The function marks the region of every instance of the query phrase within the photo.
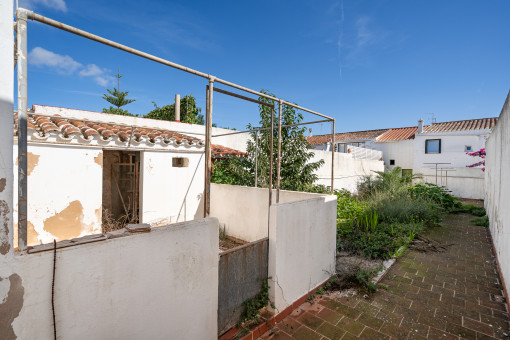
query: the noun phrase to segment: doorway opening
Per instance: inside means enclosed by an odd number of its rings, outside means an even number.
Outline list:
[[[103,208],[102,217],[102,225],[103,233],[123,228],[126,224],[135,223],[139,223],[139,205],[140,197],[139,193],[140,151],[103,150],[103,191],[102,204]]]

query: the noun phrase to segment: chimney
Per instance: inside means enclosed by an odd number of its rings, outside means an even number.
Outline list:
[[[175,105],[174,109],[175,117],[175,121],[180,122],[180,96],[181,95],[177,94],[175,96]]]
[[[421,117],[418,121],[418,131],[416,132],[421,133],[423,132],[423,122],[424,122],[422,118]]]
[[[312,137],[312,128],[309,128],[309,136]]]

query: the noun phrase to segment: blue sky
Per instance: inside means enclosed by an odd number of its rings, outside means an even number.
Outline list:
[[[257,90],[266,89],[285,99],[337,118],[336,132],[416,125],[419,117],[428,118],[432,112],[438,121],[443,121],[498,116],[510,86],[508,27],[509,1],[430,0],[426,1],[401,0],[287,1],[243,1],[19,0],[20,5],[54,19],[178,63]],[[206,80],[76,36],[36,22],[29,22],[28,37],[29,54],[28,105],[40,104],[99,111],[108,104],[101,97],[105,89],[116,86],[113,75],[119,69],[123,77],[119,86],[137,101],[125,107],[132,113],[145,114],[153,108],[152,100],[161,106],[172,102],[175,94],[194,94],[200,106],[204,109]],[[258,110],[255,104],[247,103],[215,93],[213,120],[218,125],[243,129],[247,123],[258,123]],[[329,124],[318,124],[313,127],[313,134],[329,133]],[[305,120],[316,120],[313,115],[305,115]]]

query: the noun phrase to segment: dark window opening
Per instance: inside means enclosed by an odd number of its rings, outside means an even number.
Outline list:
[[[441,153],[441,139],[427,139],[425,142],[425,153],[429,154],[432,153]]]
[[[390,159],[390,165],[395,165],[395,160],[394,159]]]
[[[188,167],[189,165],[189,158],[181,157],[173,157],[172,160],[172,167]]]

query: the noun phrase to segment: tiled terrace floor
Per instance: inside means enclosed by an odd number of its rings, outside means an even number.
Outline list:
[[[452,244],[445,253],[421,253],[414,251],[407,251],[392,267],[381,282],[388,289],[380,289],[368,299],[358,295],[351,297],[334,297],[322,296],[316,299],[313,304],[305,303],[264,335],[262,339],[388,339],[490,339],[510,339],[508,319],[494,256],[492,250],[488,229],[470,224],[471,215],[454,215],[446,218],[442,227],[435,228],[428,232],[428,237],[446,244]]]

